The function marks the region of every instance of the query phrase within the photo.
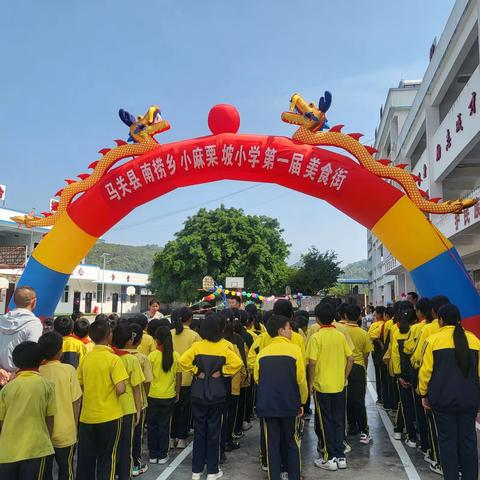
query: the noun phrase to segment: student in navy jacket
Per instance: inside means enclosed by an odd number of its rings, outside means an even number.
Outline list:
[[[303,415],[303,405],[306,401],[308,392],[305,369],[305,363],[300,348],[291,342],[292,330],[288,318],[280,315],[272,315],[267,325],[267,330],[272,340],[270,344],[262,349],[256,359],[254,369],[254,378],[257,385],[257,397],[256,409],[258,416],[264,419],[264,424],[267,447],[268,470],[270,480],[280,480],[282,468],[287,471],[289,480],[300,480],[300,455],[298,439],[296,433],[296,422],[298,417]]]

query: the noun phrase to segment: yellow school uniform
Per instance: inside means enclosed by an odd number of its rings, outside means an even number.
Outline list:
[[[438,319],[434,319],[432,322],[424,326],[422,330],[418,341],[415,349],[412,355],[411,360],[412,365],[415,369],[419,369],[421,364],[423,355],[424,349],[426,345],[426,340],[432,335],[439,332],[440,328],[439,324]]]
[[[86,355],[87,351],[84,343],[77,337],[73,335],[67,335],[63,337],[62,350],[63,354],[67,359],[70,353],[76,356],[79,363],[84,356]]]
[[[135,349],[130,349],[129,352],[137,358],[140,364],[144,377],[144,382],[141,383],[141,391],[142,409],[145,409],[148,405],[147,397],[145,389],[145,383],[152,383],[153,377],[152,366],[150,361],[147,356]]]
[[[391,357],[390,362],[392,366],[392,371],[395,376],[398,376],[402,374],[400,348],[399,342],[403,341],[406,342],[412,334],[412,330],[411,327],[407,333],[401,333],[398,328],[393,331],[391,339]],[[405,347],[404,350],[405,353]]]
[[[137,348],[138,352],[139,351],[148,357],[148,355],[156,349],[156,343],[152,336],[151,336],[145,331],[144,330],[140,344]]]
[[[368,355],[373,349],[373,347],[367,332],[357,325],[347,323],[347,330],[351,338],[355,348],[353,351],[354,363],[363,367],[366,368],[365,359],[365,355]]]
[[[162,399],[170,399],[176,397],[176,375],[181,372],[179,360],[180,360],[180,356],[178,352],[174,351],[173,354],[173,362],[172,366],[168,372],[164,372],[162,365],[163,352],[157,349],[151,353],[148,358],[152,364],[153,378],[148,396],[153,398]]]
[[[405,342],[404,345],[404,352],[408,355],[412,355],[414,351],[423,329],[426,324],[426,320],[421,320],[423,321],[418,322],[410,327],[411,334]]]
[[[75,420],[73,408],[73,403],[81,398],[82,394],[81,388],[78,380],[76,370],[70,364],[64,364],[56,360],[45,362],[39,369],[40,374],[52,382],[55,386],[56,408],[57,412],[54,417],[54,428],[51,438],[54,448],[64,448],[73,445],[77,442],[77,426]]]
[[[190,329],[190,327],[184,325],[184,329],[180,334],[176,334],[175,330],[172,330],[172,340],[174,349],[180,356],[192,346],[196,342],[201,340],[200,335],[196,332]],[[192,381],[192,377],[191,373],[186,372],[182,372],[182,386],[191,386]]]
[[[345,375],[345,370],[347,363],[347,358],[352,356],[353,352],[349,347],[344,335],[333,326],[327,326],[320,328],[320,325],[318,331],[311,337],[307,347],[307,358],[316,362],[314,382],[314,386],[317,391],[323,393],[338,393],[343,390],[346,382]]]
[[[375,340],[379,339],[381,335],[383,324],[384,326],[384,322],[383,320],[379,320],[372,323],[368,330],[368,335],[369,337],[372,342]]]
[[[232,376],[231,387],[231,394],[236,396],[240,395],[240,392],[243,381],[247,378],[247,375],[245,365],[243,365],[240,371],[236,373],[236,374]],[[233,345],[234,352],[241,358],[242,358],[239,350],[237,345]]]
[[[133,394],[133,388],[141,385],[145,380],[138,358],[130,353],[126,350],[117,351],[122,353],[118,354],[123,364],[128,375],[128,377],[125,381],[125,392],[119,397],[123,412],[124,415],[136,414],[137,410]]]
[[[272,339],[268,333],[269,332],[264,332],[257,337],[252,345],[249,350],[247,360],[247,366],[249,371],[253,373],[256,357],[260,351],[271,343]],[[302,354],[302,358],[304,358],[304,363],[306,363],[306,349],[305,344],[301,335],[296,332],[292,332],[292,336],[290,341],[294,344],[300,348]]]
[[[466,412],[471,411],[477,413],[478,409],[478,383],[474,377],[480,378],[480,341],[472,332],[464,331],[467,341],[471,359],[476,359],[477,363],[471,362],[469,374],[466,379],[458,367],[455,352],[455,346],[453,337],[455,326],[445,326],[436,333],[428,337],[425,345],[421,368],[420,367],[418,389],[421,396],[427,396],[432,407],[447,411],[451,409]]]
[[[55,387],[52,382],[42,377],[38,371],[20,371],[14,380],[7,384],[0,392],[0,419],[3,423],[0,435],[0,463],[12,463],[24,460],[39,458],[52,455],[54,451],[46,423],[44,417],[56,415]]]
[[[89,424],[94,424],[107,422],[121,418],[124,415],[122,406],[115,390],[115,385],[128,379],[128,374],[121,359],[115,355],[110,347],[103,345],[95,345],[94,349],[89,354],[82,358],[77,373],[80,384],[83,389],[83,396],[82,409],[80,417],[81,422]]]

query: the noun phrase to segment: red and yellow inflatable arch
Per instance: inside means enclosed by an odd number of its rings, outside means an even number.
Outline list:
[[[421,296],[446,295],[460,308],[466,327],[480,334],[480,298],[458,254],[447,239],[430,223],[420,209],[401,191],[369,171],[350,158],[331,151],[300,143],[285,137],[238,134],[239,118],[233,107],[217,106],[210,112],[209,123],[213,135],[162,145],[154,143],[143,154],[133,154],[133,158],[122,165],[106,170],[97,182],[69,203],[65,210],[58,215],[52,229],[35,250],[18,285],[32,285],[38,292],[37,316],[52,316],[72,271],[100,237],[136,207],[181,187],[227,179],[274,183],[325,200],[373,232],[411,274]]]

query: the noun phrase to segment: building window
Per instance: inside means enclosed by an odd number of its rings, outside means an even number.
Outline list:
[[[68,303],[69,299],[69,285],[66,285],[63,294],[63,303]]]
[[[97,301],[99,303],[103,303],[102,292],[102,290],[103,284],[97,284],[97,293],[96,291]]]

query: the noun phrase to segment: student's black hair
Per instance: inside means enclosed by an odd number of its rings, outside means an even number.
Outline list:
[[[191,329],[192,330],[198,333],[199,333],[201,324],[200,319],[193,317],[190,327]]]
[[[171,332],[170,328],[166,326],[161,326],[156,329],[155,335],[155,339],[158,345],[163,347],[162,354],[162,370],[165,372],[169,372],[172,367],[174,359],[173,358],[173,344]]]
[[[107,320],[108,322],[108,315],[107,315],[103,313],[99,313],[101,314],[97,314],[95,318],[95,321],[100,320]]]
[[[378,306],[376,307],[375,308],[375,313],[376,311],[377,315],[379,315],[383,316],[385,312],[386,308],[383,306]]]
[[[299,329],[299,325],[297,319],[294,319],[290,321],[290,323],[291,327],[294,332],[298,333]]]
[[[146,316],[142,314],[136,314],[131,320],[132,323],[136,323],[141,326],[144,331],[146,329],[149,322]]]
[[[247,323],[252,323],[253,321],[253,328],[256,332],[261,330],[261,324],[262,312],[257,309],[256,305],[252,303],[245,306],[245,311],[248,316]]]
[[[20,369],[36,369],[41,365],[42,358],[39,347],[37,343],[32,341],[26,341],[17,345],[14,349],[12,353],[12,360],[15,366]]]
[[[411,325],[417,322],[417,317],[414,309],[407,309],[401,311],[397,314],[399,318],[399,329],[400,333],[405,334],[409,332]]]
[[[192,310],[185,306],[180,308],[175,309],[172,313],[172,322],[174,326],[176,334],[178,335],[182,333],[184,329],[184,324],[192,319],[193,315]]]
[[[54,319],[54,330],[58,333],[63,336],[69,335],[71,334],[73,330],[73,326],[74,322],[73,321],[70,317],[66,316],[60,316]]]
[[[294,313],[294,318],[296,319],[301,316],[304,317],[309,317],[309,315],[308,311],[300,309]]]
[[[112,313],[108,316],[108,320],[112,329],[113,330],[119,323],[120,317],[116,313]]]
[[[395,324],[399,323],[401,316],[402,312],[406,310],[414,310],[414,307],[412,303],[408,301],[396,301],[394,305],[394,315],[393,320]]]
[[[246,310],[239,310],[239,314],[238,318],[240,323],[243,327],[246,327],[248,323],[249,316]]]
[[[285,299],[279,299],[274,303],[273,308],[273,314],[288,317],[286,318],[290,319],[293,317],[293,308],[292,304],[289,300]]]
[[[73,332],[77,337],[81,338],[85,338],[88,334],[90,324],[88,320],[85,318],[78,318],[74,323],[73,328]]]
[[[170,327],[170,323],[167,319],[161,318],[162,319],[156,318],[155,318],[149,321],[146,330],[147,334],[148,334],[153,337],[155,337],[155,333],[157,329],[161,326],[166,326]]]
[[[132,333],[131,326],[126,324],[122,324],[117,326],[113,329],[112,336],[112,340],[111,342],[114,347],[121,349],[125,348],[127,343],[132,337]]]
[[[75,321],[80,318],[84,316],[84,313],[79,311],[78,312],[74,312],[71,314],[71,318],[74,322]]]
[[[335,310],[333,306],[329,303],[324,302],[323,304],[322,302],[315,306],[315,315],[318,320],[324,325],[331,325],[335,317]]]
[[[309,318],[308,316],[300,315],[295,317],[295,320],[298,324],[299,328],[304,329],[302,328],[308,327],[309,322]]]
[[[46,360],[50,360],[54,358],[59,352],[62,348],[63,340],[62,336],[58,333],[53,331],[44,334],[39,338],[38,342],[39,352],[42,359]]]
[[[450,304],[450,300],[446,296],[442,295],[436,295],[438,296],[433,296],[430,301],[431,302],[432,310],[433,315],[438,316],[439,309],[444,305],[449,304]]]
[[[160,301],[155,298],[152,298],[149,302],[149,306],[152,306],[154,304],[158,304],[160,308]]]
[[[224,318],[225,323],[223,327],[223,338],[224,338],[229,341],[232,342],[234,333],[233,320],[229,318]]]
[[[222,337],[221,318],[219,314],[215,313],[211,313],[205,317],[201,323],[200,330],[200,336],[204,339],[215,343],[219,341]]]
[[[350,322],[357,322],[359,318],[361,313],[361,308],[357,305],[348,305],[345,309],[345,314],[347,318]]]
[[[47,333],[51,331],[53,331],[54,323],[54,318],[50,317],[46,317],[43,323],[43,333]]]
[[[385,309],[384,315],[388,315],[390,318],[391,320],[394,316],[394,310],[392,306],[387,306]]]
[[[289,317],[282,315],[273,314],[268,321],[266,326],[268,334],[273,338],[278,336],[278,330],[281,328],[285,328],[289,321]]]
[[[461,317],[459,309],[454,304],[445,304],[438,309],[438,318],[442,320],[444,325],[455,326],[453,333],[453,337],[456,361],[458,366],[465,378],[467,378],[470,370],[471,359],[470,358],[470,351],[468,341],[463,328],[461,325]]]
[[[94,321],[90,326],[89,331],[89,335],[91,339],[94,343],[99,343],[105,340],[105,339],[111,331],[111,327],[109,321],[104,319],[100,319]]]
[[[337,320],[342,320],[345,318],[346,314],[346,310],[348,306],[348,304],[346,303],[341,303],[336,309],[336,316]]]
[[[269,310],[265,312],[264,313],[262,319],[263,323],[265,326],[266,328],[266,325],[268,322],[270,318],[273,314],[273,310]]]
[[[372,305],[367,305],[367,310],[369,313],[373,313],[375,311],[375,307]]]
[[[140,325],[139,325],[135,323],[131,323],[130,326],[132,334],[132,346],[136,347],[136,346],[140,344],[143,337],[143,330]]]
[[[406,294],[408,295],[414,299],[417,300],[419,299],[419,297],[417,293],[413,291],[409,292]]]
[[[427,324],[432,322],[433,318],[432,313],[432,307],[430,299],[426,297],[423,297],[418,300],[416,304],[415,309],[421,312],[421,314],[425,317],[426,321]]]

